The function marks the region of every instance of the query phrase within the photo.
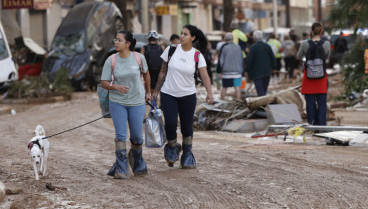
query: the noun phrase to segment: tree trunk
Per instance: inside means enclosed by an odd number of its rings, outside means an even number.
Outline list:
[[[286,27],[289,28],[291,27],[290,14],[290,0],[285,0],[286,12]]]
[[[233,18],[234,10],[232,4],[232,0],[223,0],[224,14],[223,30],[227,32],[231,32],[231,30],[230,26]]]
[[[321,22],[322,20],[322,0],[318,0],[318,22]]]
[[[124,27],[125,30],[131,30],[130,20],[131,18],[129,14],[128,10],[126,10],[127,2],[127,0],[109,0],[113,2],[114,2],[119,9],[123,17],[122,20]]]

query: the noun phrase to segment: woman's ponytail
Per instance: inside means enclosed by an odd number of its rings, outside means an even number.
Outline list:
[[[185,28],[189,30],[191,35],[196,37],[193,42],[193,46],[196,48],[203,54],[206,50],[208,42],[203,32],[195,26],[193,25],[188,24],[182,27]]]

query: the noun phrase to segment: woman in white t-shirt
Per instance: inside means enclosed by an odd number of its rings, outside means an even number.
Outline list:
[[[202,53],[199,56],[198,69],[207,93],[206,102],[210,105],[213,101],[210,79],[207,72],[205,59],[202,54],[207,46],[207,40],[201,30],[192,25],[185,25],[182,29],[180,36],[180,44],[176,45],[176,50],[170,58],[168,57],[170,48],[175,46],[167,47],[161,56],[163,62],[155,90],[152,95],[153,99],[157,99],[158,94],[160,91],[161,109],[163,110],[165,122],[165,129],[168,141],[164,149],[164,157],[171,167],[179,158],[179,154],[182,148],[183,152],[181,158],[181,164],[182,168],[196,168],[196,162],[192,152],[193,128],[193,120],[196,104],[196,89],[194,75],[196,69],[195,64],[195,57],[196,49],[192,47],[194,43]],[[177,127],[178,117],[179,115],[182,138],[182,147],[177,141],[177,135],[176,131]]]

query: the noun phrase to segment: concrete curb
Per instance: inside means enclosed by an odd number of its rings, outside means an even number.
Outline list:
[[[265,130],[268,125],[268,120],[266,119],[249,119],[247,120],[233,120],[228,123],[224,128],[223,131],[235,132],[242,133],[253,132]]]

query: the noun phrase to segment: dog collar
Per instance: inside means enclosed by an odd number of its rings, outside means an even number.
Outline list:
[[[37,141],[32,141],[28,144],[28,148],[31,150],[34,144],[35,145],[39,146],[40,150],[41,148],[41,144],[40,146],[39,140],[35,140]]]

